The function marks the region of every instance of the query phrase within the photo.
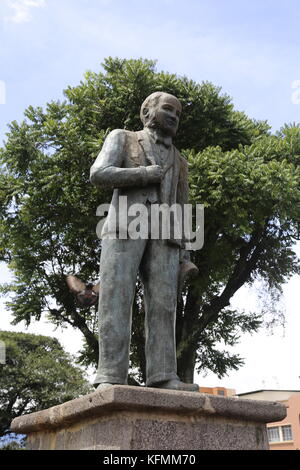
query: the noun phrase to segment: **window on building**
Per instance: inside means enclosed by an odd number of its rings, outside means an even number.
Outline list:
[[[281,426],[282,430],[282,434],[283,438],[284,441],[288,441],[292,440],[292,432],[291,425]]]
[[[292,433],[291,425],[286,425],[282,426],[275,426],[267,428],[268,435],[268,439],[270,443],[275,442],[280,442],[289,441],[293,440]]]
[[[276,442],[280,441],[279,427],[272,427],[267,429],[269,442]]]

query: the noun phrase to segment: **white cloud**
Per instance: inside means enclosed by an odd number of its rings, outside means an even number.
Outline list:
[[[45,6],[45,0],[6,0],[7,6],[13,10],[13,14],[5,19],[10,22],[19,23],[29,22],[32,18],[32,13],[31,15],[32,8],[42,7]]]

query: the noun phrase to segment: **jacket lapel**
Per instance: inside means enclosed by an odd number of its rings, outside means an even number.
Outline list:
[[[154,147],[152,143],[147,131],[143,130],[137,132],[137,139],[143,155],[143,158],[147,165],[156,165],[159,160],[156,156],[157,155]],[[179,177],[181,161],[180,160],[180,154],[173,144],[170,152],[169,161],[170,165],[168,169],[172,166],[173,167],[173,171],[171,189],[171,195],[170,200],[171,204],[176,203],[177,187]],[[141,158],[141,165],[144,163]]]
[[[152,144],[150,137],[147,132],[147,131],[143,130],[137,132],[139,144],[143,152],[145,161],[147,162],[147,165],[154,165],[158,164],[159,160],[155,148]]]
[[[173,168],[172,182],[171,189],[171,196],[170,200],[171,204],[172,204],[176,203],[177,195],[177,187],[179,178],[180,166],[180,155],[177,149],[176,149],[174,145],[172,146],[173,156],[173,163],[174,161]]]

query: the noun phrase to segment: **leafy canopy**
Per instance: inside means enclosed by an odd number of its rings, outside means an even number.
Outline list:
[[[6,364],[0,364],[0,436],[8,433],[11,422],[14,418],[24,414],[42,410],[76,398],[89,392],[91,388],[79,367],[74,365],[74,360],[62,347],[56,339],[38,335],[0,331],[0,339],[6,346]]]

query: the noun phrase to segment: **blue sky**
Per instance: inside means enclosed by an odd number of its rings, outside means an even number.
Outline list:
[[[98,71],[104,58],[110,55],[125,58],[145,58],[156,59],[158,69],[189,76],[197,81],[208,80],[222,87],[223,91],[231,96],[237,109],[244,110],[249,116],[259,119],[267,119],[276,131],[284,122],[299,121],[300,105],[292,104],[292,82],[300,80],[299,49],[300,45],[299,22],[300,4],[295,0],[280,1],[268,0],[245,2],[230,0],[154,0],[150,2],[136,0],[0,0],[0,81],[6,86],[6,105],[0,105],[0,138],[2,142],[6,124],[14,119],[21,120],[24,109],[29,105],[44,105],[48,100],[60,98],[65,86],[78,84],[87,69]]]
[[[206,80],[222,87],[223,91],[231,96],[236,108],[257,119],[267,119],[275,132],[286,122],[300,122],[300,64],[299,60],[300,40],[299,28],[300,4],[297,0],[254,0],[250,1],[222,0],[128,0],[0,0],[0,143],[3,139],[8,123],[15,119],[20,121],[27,106],[44,106],[49,100],[62,98],[62,90],[69,85],[78,85],[86,70],[98,71],[105,57],[157,59],[157,69],[188,76],[199,82]],[[286,287],[287,327],[284,338],[281,330],[272,338],[261,334],[243,339],[238,351],[246,360],[246,366],[238,372],[230,375],[222,384],[236,389],[241,392],[257,388],[300,388],[299,371],[290,358],[299,356],[299,278],[294,278]],[[30,332],[56,335],[70,351],[75,352],[80,341],[80,333],[71,331],[69,335],[58,331],[53,334],[53,328],[43,322],[31,326]],[[251,295],[243,289],[237,296],[233,304],[248,308]],[[11,327],[8,312],[1,319],[1,328],[22,331],[25,325]],[[216,376],[209,375],[207,379],[201,378],[200,383],[213,386],[221,383]],[[7,280],[9,274],[2,264],[0,282]],[[293,89],[293,83],[299,88]]]

